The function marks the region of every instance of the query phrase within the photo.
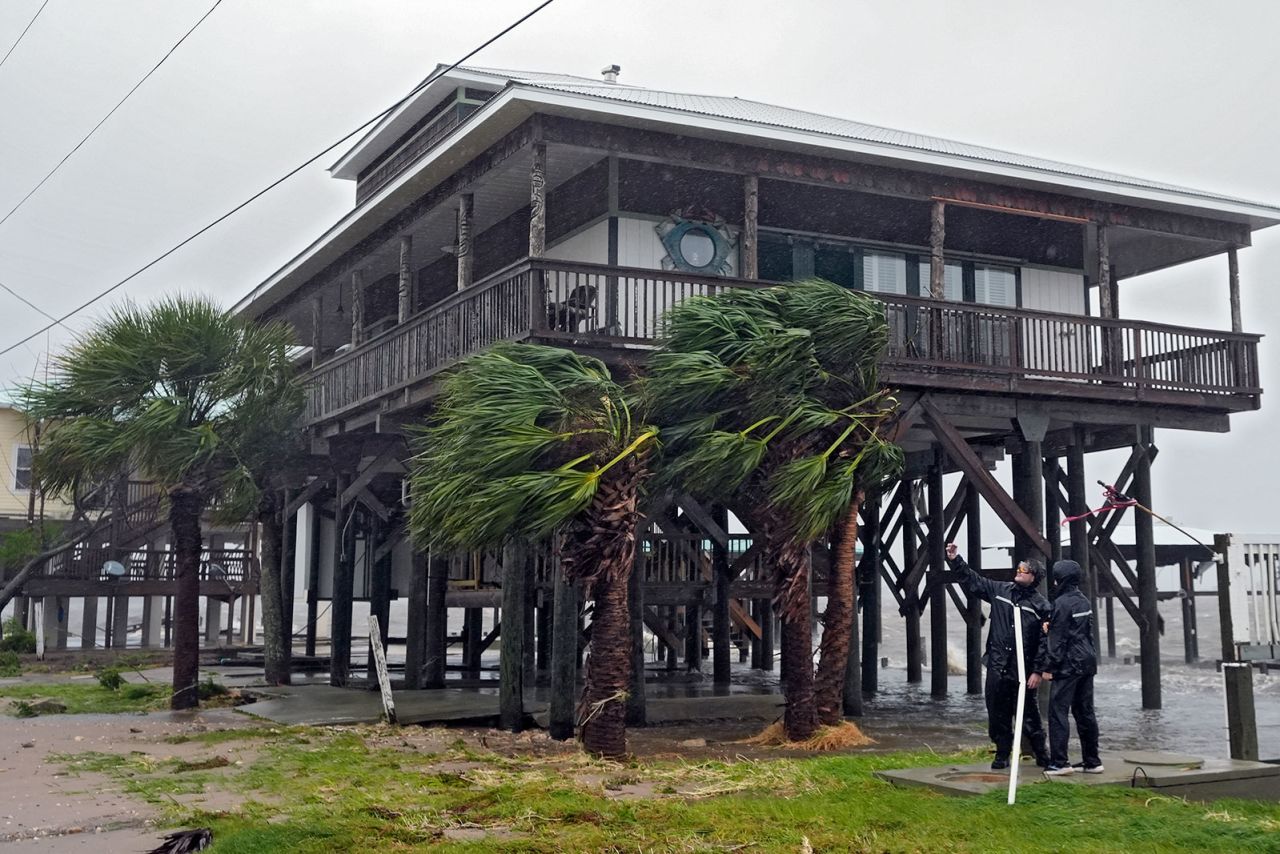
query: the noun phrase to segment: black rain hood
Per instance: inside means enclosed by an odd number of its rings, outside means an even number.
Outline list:
[[[1053,579],[1059,590],[1075,589],[1080,583],[1082,572],[1080,565],[1074,560],[1065,559],[1055,562],[1053,569]]]

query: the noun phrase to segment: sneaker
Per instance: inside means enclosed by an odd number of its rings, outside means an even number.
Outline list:
[[[1100,763],[1093,766],[1082,765],[1081,769],[1084,774],[1100,774],[1104,772],[1104,766]]]
[[[1044,775],[1052,777],[1073,775],[1075,769],[1070,766],[1060,766],[1051,764],[1044,768]]]
[[[1009,768],[1009,761],[1007,757],[996,756],[990,766],[992,770],[1005,770]]]

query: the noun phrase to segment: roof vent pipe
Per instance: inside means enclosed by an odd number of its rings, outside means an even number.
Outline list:
[[[614,64],[604,67],[601,72],[605,82],[612,84],[617,82],[617,79],[620,72],[620,66]]]

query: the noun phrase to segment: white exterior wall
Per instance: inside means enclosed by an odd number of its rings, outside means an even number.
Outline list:
[[[1022,308],[1050,311],[1057,313],[1082,315],[1086,313],[1083,275],[1075,272],[1029,267],[1021,267]]]
[[[608,259],[608,232],[607,221],[602,220],[587,228],[557,242],[547,249],[545,254],[548,259],[605,264]]]

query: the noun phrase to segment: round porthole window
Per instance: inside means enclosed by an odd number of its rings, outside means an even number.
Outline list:
[[[727,272],[732,245],[723,229],[711,223],[703,221],[677,219],[665,223],[657,229],[669,257],[663,261],[674,268],[687,271],[719,275]]]

